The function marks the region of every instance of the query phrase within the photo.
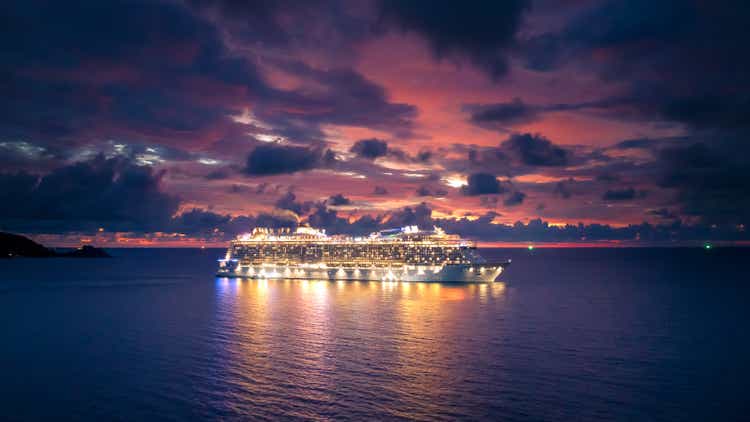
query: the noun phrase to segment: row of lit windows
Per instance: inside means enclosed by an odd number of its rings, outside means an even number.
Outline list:
[[[282,245],[269,243],[267,244],[259,243],[254,245],[242,244],[236,244],[233,249],[233,256],[238,259],[255,262],[279,261],[284,262],[293,261],[308,262],[324,260],[330,262],[359,262],[364,263],[376,261],[411,263],[467,263],[472,262],[473,255],[469,249],[454,247],[447,248],[431,245],[422,247],[411,245],[392,245],[376,247],[372,245],[362,244],[349,245],[335,244]]]

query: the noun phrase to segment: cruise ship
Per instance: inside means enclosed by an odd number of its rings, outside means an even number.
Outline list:
[[[276,229],[258,228],[233,240],[224,258],[219,260],[218,277],[241,277],[265,279],[366,280],[389,281],[484,283],[496,281],[510,261],[488,262],[477,253],[475,244],[456,235],[447,234],[438,227],[425,231],[415,226],[379,231],[363,237],[328,235],[322,230],[304,226],[294,229]]]

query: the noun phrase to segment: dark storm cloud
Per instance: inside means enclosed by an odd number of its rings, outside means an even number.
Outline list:
[[[375,186],[373,190],[373,194],[376,195],[386,195],[388,194],[388,190],[385,187],[381,186]]]
[[[699,142],[677,147],[666,148],[660,151],[657,162],[660,170],[660,178],[658,182],[660,186],[677,190],[682,214],[699,217],[707,223],[731,223],[746,224],[750,219],[750,185],[746,181],[750,166],[750,159],[736,140],[725,140],[721,142],[715,141],[711,144]]]
[[[539,34],[523,42],[522,53],[528,59],[527,66],[548,72],[564,66],[594,70],[604,81],[621,84],[624,88],[618,101],[603,105],[599,110],[610,117],[683,124],[688,132],[680,138],[662,141],[641,139],[623,141],[617,148],[646,150],[653,155],[654,160],[639,167],[651,168],[650,173],[639,175],[642,180],[676,192],[673,202],[681,215],[696,218],[708,224],[746,224],[750,219],[748,210],[750,193],[744,180],[750,171],[746,142],[750,132],[750,57],[746,52],[750,37],[746,28],[750,10],[750,4],[743,1],[700,2],[635,0],[626,2],[609,1],[594,5],[564,25],[562,30]]]
[[[350,152],[354,153],[361,157],[369,159],[373,159],[384,156],[388,153],[388,146],[387,142],[376,138],[366,139],[359,140],[350,148]]]
[[[524,12],[530,8],[530,2],[525,0],[483,1],[459,5],[452,1],[446,0],[431,1],[427,0],[411,1],[381,0],[381,25],[387,28],[394,28],[407,32],[414,32],[424,37],[430,44],[436,57],[452,59],[459,58],[467,58],[490,75],[494,80],[504,76],[508,70],[507,51],[513,45],[515,35],[520,26]]]
[[[506,127],[534,122],[539,119],[539,112],[535,107],[525,104],[519,97],[510,102],[491,104],[482,104],[466,105],[462,108],[470,114],[470,121],[478,126],[493,129],[502,129]]]
[[[431,151],[426,149],[422,149],[417,153],[416,157],[415,157],[417,161],[422,162],[429,162],[433,157],[434,153]]]
[[[259,145],[249,154],[244,171],[246,175],[255,176],[261,176],[293,173],[326,166],[332,164],[335,159],[331,151],[320,148],[271,144]]]
[[[0,220],[3,226],[32,231],[43,229],[54,231],[77,229],[90,229],[102,226],[110,230],[160,230],[167,224],[179,206],[179,199],[161,191],[160,184],[164,173],[155,171],[146,166],[137,166],[123,158],[106,159],[100,156],[92,160],[61,167],[42,177],[32,176],[25,173],[10,174],[0,173],[0,201],[5,204],[0,211]]]
[[[379,230],[413,225],[417,225],[424,228],[431,228],[433,221],[431,217],[432,211],[426,203],[394,210],[377,216],[365,215],[351,221],[347,218],[339,216],[336,210],[326,207],[324,203],[317,204],[314,210],[304,221],[312,226],[325,229],[328,233],[339,234],[365,235]]]
[[[240,215],[236,216],[215,213],[207,210],[195,208],[174,217],[168,225],[170,231],[219,241],[232,239],[240,234],[249,232],[255,227],[282,228],[295,228],[298,224],[298,219],[294,214],[281,212],[277,213],[261,213],[255,216]]]
[[[196,11],[221,20],[225,27],[239,38],[249,42],[261,40],[265,43],[273,45],[288,46],[291,42],[290,36],[280,23],[277,17],[286,7],[291,6],[291,2],[277,1],[231,1],[209,0],[188,0],[187,3]],[[309,1],[311,2],[299,3],[295,2],[294,6],[303,7],[307,4],[316,4],[319,2]]]
[[[485,173],[475,173],[468,176],[467,185],[462,188],[462,192],[466,195],[471,196],[490,194],[500,194],[506,192],[507,190],[497,179],[493,174]]]
[[[608,183],[615,182],[619,181],[621,179],[616,175],[611,173],[605,172],[606,173],[601,173],[596,175],[596,180],[602,182]]]
[[[320,203],[305,222],[314,226],[324,228],[329,233],[363,235],[379,230],[414,225],[427,229],[438,226],[450,233],[460,233],[468,238],[491,241],[504,241],[565,242],[611,240],[642,242],[706,241],[704,239],[727,240],[737,240],[745,238],[746,234],[735,226],[684,225],[678,220],[666,224],[654,225],[646,223],[629,225],[624,227],[614,227],[604,224],[568,224],[563,226],[553,225],[540,219],[532,219],[527,224],[519,221],[512,224],[499,224],[492,222],[499,214],[495,212],[488,212],[476,218],[441,219],[432,217],[432,208],[424,202],[416,206],[397,209],[377,216],[365,215],[353,220],[342,217],[334,210]]]
[[[661,208],[657,209],[647,210],[647,215],[651,215],[656,216],[663,219],[670,220],[678,219],[678,215],[666,208]]]
[[[413,164],[421,164],[432,163],[435,154],[429,149],[422,149],[417,153],[413,155],[402,149],[396,147],[388,146],[387,156],[402,163]]]
[[[384,228],[415,224],[426,229],[435,225],[453,233],[460,233],[467,237],[479,240],[496,241],[572,242],[585,241],[616,240],[642,242],[704,241],[708,239],[740,240],[747,235],[735,226],[712,227],[707,225],[684,225],[679,220],[666,224],[654,225],[646,223],[634,224],[623,227],[614,227],[604,224],[569,224],[562,226],[552,225],[540,219],[533,219],[525,223],[519,221],[512,224],[497,224],[492,222],[498,214],[490,211],[476,219],[463,218],[455,219],[440,219],[431,217],[432,211],[428,205],[422,204],[415,209],[408,208],[393,214],[398,217],[391,220],[383,219],[379,227]]]
[[[430,163],[433,158],[433,151],[424,148],[415,154],[411,154],[404,150],[397,147],[392,147],[387,141],[375,138],[362,139],[355,142],[352,146],[349,151],[359,157],[368,160],[374,160],[381,157],[385,157],[408,164],[421,164]]]
[[[308,0],[303,2],[294,0],[261,1],[209,0],[191,0],[187,3],[198,13],[208,18],[222,28],[231,39],[231,43],[236,43],[257,52],[268,50],[286,55],[290,52],[302,51],[335,59],[339,56],[350,57],[356,54],[356,44],[373,35],[373,16],[358,10],[359,4],[344,1],[328,0]]]
[[[328,205],[333,206],[340,206],[349,205],[352,203],[351,199],[347,198],[342,194],[341,193],[330,196],[327,201]]]
[[[600,100],[574,103],[536,104],[528,104],[519,98],[515,98],[509,102],[504,102],[484,104],[464,104],[461,110],[469,114],[469,122],[475,125],[489,130],[508,131],[514,126],[532,123],[542,120],[549,113],[579,111],[612,118],[623,119],[643,118],[642,114],[631,110],[635,102],[634,98],[614,97]]]
[[[328,136],[349,136],[335,126],[366,128],[386,139],[355,152],[359,158],[335,164],[367,178],[374,195],[415,192],[428,200],[443,193],[435,180],[408,180],[408,188],[397,184],[397,175],[384,176],[379,156],[432,177],[485,175],[464,188],[466,195],[484,195],[482,204],[546,202],[548,217],[558,204],[567,218],[617,219],[623,209],[669,210],[665,213],[643,212],[645,217],[660,221],[685,219],[700,226],[618,228],[591,226],[558,229],[539,222],[499,228],[489,223],[496,215],[480,215],[479,223],[442,221],[445,225],[491,238],[517,239],[538,235],[544,238],[627,238],[634,233],[706,235],[705,226],[749,223],[750,194],[746,180],[750,167],[747,140],[750,135],[750,63],[746,25],[750,6],[740,1],[711,2],[679,1],[534,2],[553,24],[519,27],[528,6],[526,1],[463,3],[446,2],[238,1],[117,1],[109,2],[11,2],[3,9],[0,47],[0,161],[3,203],[23,212],[1,210],[3,225],[53,231],[101,226],[126,230],[176,230],[193,233],[238,231],[243,226],[296,224],[297,214],[333,229],[360,233],[386,225],[391,213],[355,218],[321,201],[280,200],[274,213],[233,217],[197,209],[172,218],[180,202],[160,189],[163,168],[169,168],[169,189],[191,195],[187,203],[218,203],[232,194],[227,207],[258,207],[250,195],[280,196],[289,186],[255,187],[238,184],[235,177],[294,173],[334,165]],[[408,81],[395,79],[382,61],[369,68],[352,67],[368,64],[372,50],[401,49],[396,39],[367,42],[390,31],[420,36],[440,60],[470,62],[497,79],[507,71],[509,50],[535,71],[561,73],[541,76],[528,71],[516,72],[519,91],[464,95],[477,86],[473,74],[462,72],[453,85],[460,97],[489,103],[463,105],[473,126],[506,131],[496,146],[466,145],[445,148],[438,142],[415,155],[398,142],[425,129],[414,105],[403,103],[405,83],[414,84],[419,103],[433,81],[429,75]],[[608,148],[559,145],[541,135],[514,133],[510,127],[540,122],[561,111],[626,121],[628,133],[652,133],[651,128],[682,134],[670,139],[629,139]],[[539,93],[575,72],[591,91],[556,90],[549,103],[539,99]],[[560,183],[501,183],[519,175],[544,175]],[[577,202],[599,204],[613,211],[574,211]],[[107,192],[121,192],[142,204],[135,205],[114,201]],[[320,185],[319,199],[339,191],[329,179]],[[576,97],[607,91],[613,96],[585,102]],[[409,221],[415,210],[396,210],[394,221]],[[611,200],[633,201],[617,204],[601,204],[602,193]],[[418,221],[435,222],[423,208]],[[86,204],[86,197],[106,199],[100,204]],[[549,87],[529,87],[539,80],[550,81]],[[456,205],[450,197],[441,212]],[[556,95],[573,95],[557,104]],[[558,201],[574,194],[579,201]],[[507,92],[522,96],[508,101]],[[396,89],[393,96],[380,83]],[[599,125],[607,138],[610,127]],[[60,198],[51,186],[60,184]],[[551,11],[566,8],[564,16]],[[433,82],[444,82],[443,72]],[[275,138],[279,144],[260,143]]]
[[[307,218],[306,221],[310,226],[323,229],[330,233],[351,233],[353,229],[349,223],[348,219],[338,216],[336,211],[328,208],[323,204],[319,204]]]
[[[523,202],[526,197],[525,193],[519,191],[515,191],[504,200],[503,203],[506,206],[512,206],[519,205]]]
[[[628,100],[644,119],[659,117],[667,120],[683,122],[698,128],[724,128],[749,127],[747,116],[750,109],[750,58],[745,52],[750,36],[745,28],[750,12],[750,5],[745,1],[734,0],[710,3],[675,0],[658,2],[636,0],[632,1],[607,1],[595,5],[567,23],[561,31],[540,34],[528,39],[520,50],[529,60],[527,65],[538,70],[549,71],[569,63],[596,70],[605,80],[622,81],[629,87]]]
[[[662,189],[661,194],[665,201],[658,205],[669,205],[670,211],[684,218],[697,219],[707,224],[745,224],[749,221],[750,191],[744,181],[750,169],[750,160],[745,152],[744,141],[747,135],[733,131],[710,131],[679,137],[667,138],[627,140],[616,144],[613,148],[621,150],[636,149],[647,153],[645,161],[638,163],[629,163],[627,157],[614,160],[601,167],[596,180],[605,183],[623,181],[644,186],[656,184],[653,189]],[[634,192],[635,200],[644,196],[641,192]],[[651,194],[649,198],[657,197]]]
[[[449,193],[443,188],[439,187],[435,187],[424,185],[416,189],[415,194],[420,197],[425,197],[429,196],[436,197],[444,197]]]
[[[646,138],[641,138],[637,139],[630,139],[622,141],[616,144],[614,148],[625,150],[632,149],[651,149],[654,145],[654,141],[650,139]]]
[[[421,196],[419,197],[427,196],[431,196],[432,194],[430,190],[427,186],[420,186],[415,192],[416,196]]]
[[[303,215],[309,212],[313,207],[315,203],[311,201],[297,201],[296,195],[292,192],[287,192],[275,202],[275,207],[279,209],[292,211],[294,213],[298,215]]]
[[[276,122],[281,125],[291,125],[290,121],[300,121],[316,126],[320,124],[335,124],[376,128],[393,134],[399,137],[407,137],[412,136],[413,119],[417,116],[417,108],[410,104],[390,102],[388,92],[381,86],[369,80],[359,73],[349,68],[316,69],[300,61],[277,60],[272,62],[281,69],[305,80],[309,80],[315,89],[304,88],[276,93],[273,97],[269,97],[266,104],[260,104],[258,111],[260,116],[272,123]]]
[[[35,139],[47,146],[63,140],[69,144],[90,144],[105,139],[138,140],[193,149],[214,144],[235,143],[259,131],[266,131],[303,143],[319,143],[324,137],[319,125],[332,124],[373,127],[407,136],[416,110],[412,105],[389,102],[387,91],[355,71],[345,67],[318,70],[299,63],[283,66],[284,70],[321,89],[300,88],[283,90],[272,87],[254,64],[225,44],[223,22],[208,19],[176,2],[117,1],[106,3],[84,1],[71,4],[32,1],[9,5],[4,12],[0,73],[4,76],[0,88],[0,134],[7,139]],[[263,8],[279,11],[279,5],[252,2],[238,8],[250,8],[258,12],[259,21],[274,25]],[[269,125],[264,129],[254,123],[241,123],[232,119],[252,105],[254,113]],[[263,31],[255,24],[246,36],[260,42],[273,31]],[[282,65],[268,59],[270,67]]]
[[[564,199],[569,199],[573,194],[571,187],[575,184],[575,180],[571,178],[566,181],[561,181],[556,183],[553,192],[557,195]]]
[[[208,180],[221,180],[229,178],[230,174],[226,169],[217,169],[219,170],[214,170],[206,174],[205,177]]]
[[[501,144],[500,148],[518,157],[523,164],[531,166],[563,166],[568,164],[569,152],[566,150],[553,144],[550,140],[540,135],[530,134],[514,134]]]
[[[546,104],[529,104],[519,98],[515,98],[509,102],[477,104],[465,104],[461,110],[469,115],[469,122],[484,129],[508,132],[515,126],[539,122],[552,113],[569,112],[576,112],[593,116],[599,118],[606,118],[631,122],[647,119],[654,120],[653,109],[646,113],[638,108],[642,100],[632,96],[618,96],[592,101]]]
[[[567,165],[579,165],[599,161],[608,161],[609,157],[596,149],[576,147],[562,147],[555,144],[542,135],[526,133],[516,133],[511,135],[497,146],[493,147],[459,144],[452,144],[450,151],[455,154],[464,155],[469,159],[451,158],[441,161],[444,165],[452,170],[462,172],[475,172],[490,173],[502,176],[514,176],[538,172],[540,167],[550,168],[545,171],[551,171],[555,167],[560,169],[555,172],[562,172]]]
[[[384,228],[402,227],[407,226],[416,225],[423,228],[432,228],[433,222],[431,215],[433,210],[424,202],[412,207],[405,207],[401,209],[390,212],[383,220]]]
[[[620,189],[608,190],[603,194],[602,199],[608,201],[622,201],[631,200],[636,197],[636,193],[635,189],[631,188]]]
[[[24,2],[15,4],[5,10],[4,35],[0,41],[5,53],[0,63],[4,77],[0,130],[7,136],[38,138],[46,142],[59,139],[81,143],[102,137],[147,137],[167,142],[190,132],[198,140],[211,132],[228,133],[234,124],[226,118],[247,97],[246,93],[267,94],[268,89],[252,66],[242,60],[228,58],[215,28],[197,19],[176,3],[135,2],[77,2],[73,4]]]

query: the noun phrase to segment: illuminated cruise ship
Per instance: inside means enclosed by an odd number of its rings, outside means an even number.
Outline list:
[[[464,282],[494,282],[511,261],[490,263],[478,255],[474,243],[446,233],[441,229],[436,227],[431,230],[420,230],[416,225],[398,229],[385,230],[363,237],[328,235],[324,231],[308,227],[300,227],[295,230],[259,228],[232,241],[224,259],[219,260],[218,277],[243,277],[265,279],[302,279]]]

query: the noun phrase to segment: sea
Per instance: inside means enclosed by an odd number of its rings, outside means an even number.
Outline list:
[[[302,420],[717,421],[750,419],[750,249],[737,248],[541,248],[482,250],[487,259],[513,259],[500,281],[490,284],[463,285],[434,283],[239,280],[214,277],[220,249],[110,249],[112,259],[0,259],[0,420]]]

